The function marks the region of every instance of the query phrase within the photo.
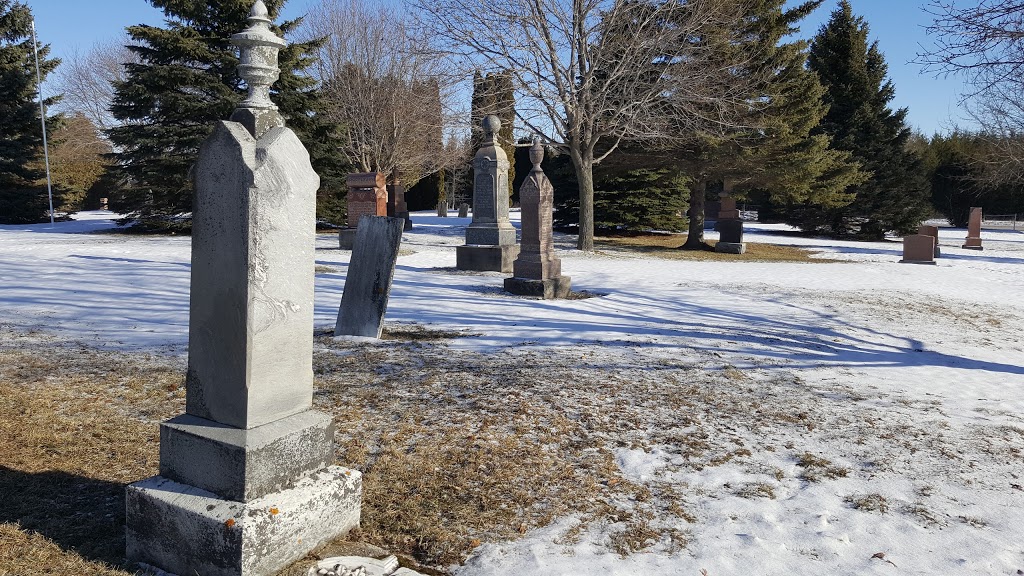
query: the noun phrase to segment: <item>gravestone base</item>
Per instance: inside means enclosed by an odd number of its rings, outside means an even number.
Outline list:
[[[982,245],[982,239],[979,237],[975,238],[971,237],[967,237],[965,242],[962,246],[963,249],[978,250],[980,251],[984,249]]]
[[[456,247],[457,269],[473,271],[492,271],[512,273],[514,262],[520,251],[520,244],[506,244],[504,245],[464,245]]]
[[[333,447],[334,427],[331,417],[315,410],[306,411],[250,429],[235,428],[189,414],[180,415],[161,424],[160,459],[159,475],[174,481],[207,490],[232,500],[249,501],[291,486],[298,480],[331,464],[334,459]]]
[[[126,556],[130,563],[144,563],[174,574],[213,576],[268,576],[298,560],[317,547],[358,527],[361,505],[361,476],[359,472],[332,465],[300,481],[292,488],[246,502],[223,499],[210,492],[158,476],[129,485],[126,489]]]
[[[567,276],[559,276],[543,280],[514,277],[504,279],[504,290],[517,295],[540,297],[544,299],[563,299],[569,296],[571,289],[571,278]]]
[[[923,265],[938,265],[934,260],[910,260],[902,259],[897,263],[925,264]]]
[[[746,250],[746,243],[718,242],[715,247],[715,251],[720,253],[739,254],[744,254]]]
[[[344,228],[339,231],[339,248],[343,250],[352,250],[355,240],[357,229],[355,228]]]

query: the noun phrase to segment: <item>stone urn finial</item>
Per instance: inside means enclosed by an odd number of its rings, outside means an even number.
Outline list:
[[[496,115],[487,115],[482,122],[482,126],[485,135],[484,144],[491,144],[496,141],[495,136],[501,129],[501,121]]]
[[[277,106],[270,100],[270,87],[279,77],[278,52],[288,44],[271,31],[269,13],[263,0],[256,0],[252,8],[248,19],[249,25],[244,31],[231,36],[231,44],[239,48],[240,54],[239,75],[248,85],[248,97],[239,105],[239,109],[277,110]]]
[[[539,137],[534,137],[532,146],[529,151],[529,157],[533,165],[532,171],[542,171],[541,164],[544,158],[544,147],[541,145]]]

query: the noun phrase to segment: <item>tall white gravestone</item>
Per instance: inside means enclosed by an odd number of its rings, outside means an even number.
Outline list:
[[[312,410],[312,346],[316,176],[307,152],[269,99],[270,85],[278,79],[277,53],[286,43],[270,31],[268,12],[262,0],[255,1],[246,30],[231,37],[241,53],[239,71],[250,92],[229,120],[220,122],[200,150],[195,176],[188,372],[185,414],[161,424],[160,475],[127,487],[127,558],[179,575],[258,576],[272,574],[308,553],[311,549],[358,526],[361,503],[361,475],[334,465],[333,422],[328,415]]]
[[[473,219],[466,232],[466,245],[456,247],[457,269],[465,270],[512,272],[513,263],[519,252],[519,246],[516,242],[516,231],[509,219],[508,174],[510,164],[506,154],[495,140],[502,124],[496,116],[490,115],[481,122],[485,133],[485,139],[473,160],[474,173],[473,200]]]

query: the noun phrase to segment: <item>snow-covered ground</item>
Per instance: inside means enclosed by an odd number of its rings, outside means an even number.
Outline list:
[[[608,533],[597,526],[573,543],[560,538],[574,521],[568,518],[512,542],[484,544],[457,573],[464,576],[587,574],[653,575],[700,574],[703,568],[709,576],[768,574],[1024,574],[1024,233],[984,230],[984,252],[963,250],[964,229],[940,228],[941,258],[935,266],[900,264],[900,242],[843,242],[790,235],[786,226],[748,224],[746,242],[803,246],[819,251],[830,263],[777,263],[694,261],[641,258],[614,251],[585,254],[572,250],[570,238],[558,238],[563,272],[573,278],[573,288],[601,295],[584,300],[544,301],[509,296],[501,291],[502,273],[468,274],[454,270],[455,254],[469,220],[418,213],[404,239],[387,315],[389,322],[408,322],[467,333],[452,343],[454,350],[490,354],[553,346],[612,359],[647,362],[693,359],[741,370],[762,392],[805,407],[829,426],[788,438],[742,433],[751,444],[809,450],[848,471],[822,483],[807,479],[803,465],[780,453],[753,454],[771,496],[738,489],[755,476],[750,463],[730,462],[697,470],[683,465],[671,444],[619,449],[616,456],[623,475],[636,483],[671,487],[698,512],[682,551],[659,545],[622,559],[601,543]],[[108,212],[79,213],[75,222],[29,226],[0,226],[0,323],[21,331],[41,330],[96,346],[183,354],[187,343],[190,238],[88,234],[113,225]],[[316,274],[316,327],[333,327],[350,252],[338,250],[334,235],[320,235],[316,263],[330,270]],[[769,389],[784,373],[789,389]]]

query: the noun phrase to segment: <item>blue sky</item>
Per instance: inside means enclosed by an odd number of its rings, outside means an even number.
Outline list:
[[[928,134],[938,131],[947,131],[956,125],[968,125],[957,104],[962,84],[959,78],[937,79],[930,75],[922,75],[919,66],[910,62],[920,50],[919,45],[930,43],[924,29],[931,17],[921,9],[926,0],[852,0],[854,11],[865,18],[869,25],[872,39],[877,40],[886,57],[890,75],[896,88],[895,106],[909,108],[908,122],[914,127]],[[77,0],[27,0],[35,15],[40,42],[50,43],[56,56],[65,56],[77,49],[86,50],[95,42],[116,38],[127,25],[142,23],[161,25],[164,16],[144,0],[103,0],[96,2]],[[802,24],[801,36],[811,37],[828,18],[839,0],[826,0],[825,4]],[[285,17],[294,17],[303,14],[306,7],[317,0],[291,0],[285,7]]]

